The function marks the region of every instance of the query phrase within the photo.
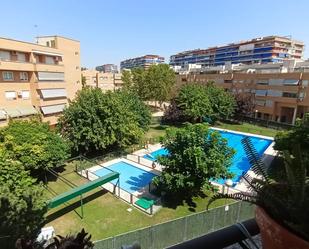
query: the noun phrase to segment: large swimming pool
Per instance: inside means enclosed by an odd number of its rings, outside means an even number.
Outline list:
[[[100,177],[105,175],[111,172],[110,170],[116,171],[116,172],[120,173],[120,188],[121,188],[130,193],[132,193],[139,190],[151,182],[153,177],[157,176],[156,175],[150,172],[148,172],[133,165],[129,163],[122,161],[120,161],[105,167],[103,168],[95,171],[94,174]],[[117,183],[117,179],[112,181],[113,185]]]
[[[234,174],[233,181],[235,183],[239,182],[240,178],[244,174],[250,169],[250,165],[247,157],[241,142],[241,140],[248,135],[246,135],[235,133],[224,131],[218,131],[222,137],[226,139],[228,143],[228,146],[232,148],[236,151],[234,156],[232,160],[232,163],[229,169],[230,172]],[[258,153],[262,156],[265,151],[269,146],[272,142],[272,140],[258,137],[250,135],[251,141]],[[144,158],[154,161],[160,156],[169,154],[167,150],[163,148],[155,151],[147,155],[144,155]],[[225,181],[224,179],[220,179],[215,181],[223,185]]]

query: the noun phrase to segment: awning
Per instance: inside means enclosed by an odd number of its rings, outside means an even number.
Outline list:
[[[47,55],[54,56],[58,56],[62,57],[64,55],[57,53],[49,52],[36,50],[32,50],[33,53]]]
[[[7,118],[6,114],[4,110],[0,110],[0,120],[6,119]]]
[[[38,72],[38,77],[39,81],[64,81],[64,73],[62,72]]]
[[[5,111],[9,117],[13,118],[22,116],[20,112],[17,108],[5,108]]]
[[[39,112],[32,106],[28,106],[24,107],[18,107],[18,109],[22,116],[25,116],[37,114]]]
[[[42,95],[43,99],[54,98],[63,97],[67,97],[66,89],[64,88],[60,88],[56,89],[42,89],[40,90]]]
[[[12,118],[26,116],[37,114],[39,112],[32,106],[20,106],[16,108],[5,108],[4,110],[7,114],[8,116]]]
[[[66,104],[58,104],[58,105],[42,106],[41,109],[44,115],[46,115],[56,113],[62,112]]]

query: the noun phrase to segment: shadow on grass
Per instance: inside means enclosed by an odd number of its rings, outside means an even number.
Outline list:
[[[45,223],[46,224],[68,213],[72,211],[74,211],[81,219],[81,210],[78,211],[74,210],[81,207],[81,203],[79,199],[78,201],[74,202],[75,203],[68,204],[63,208],[52,213],[48,215],[47,215]],[[97,198],[102,196],[108,192],[108,191],[102,189],[84,198],[83,199],[83,204],[86,204],[91,201]]]
[[[186,203],[188,206],[188,210],[191,212],[196,212],[197,205],[195,201],[193,199],[194,197],[205,198],[208,196],[205,193],[201,192],[200,192],[195,195],[190,197],[184,198],[180,196],[166,196],[163,198],[162,196],[162,206],[165,207],[173,209],[175,209],[179,206],[184,206]]]

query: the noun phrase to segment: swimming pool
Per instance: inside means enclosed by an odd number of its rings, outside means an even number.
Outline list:
[[[241,140],[248,135],[241,134],[225,131],[218,131],[222,137],[226,139],[229,147],[235,149],[235,154],[232,160],[231,167],[230,165],[229,171],[235,175],[231,180],[235,183],[239,182],[241,176],[245,173],[250,169],[250,165],[244,149],[241,143]],[[272,142],[272,140],[249,135],[250,139],[251,139],[252,143],[261,157],[265,151],[269,146]],[[154,162],[159,156],[168,154],[167,150],[163,148],[155,151],[149,154],[142,156],[145,158]],[[220,179],[215,181],[216,183],[224,184],[225,180],[224,179]]]
[[[157,150],[152,152],[152,153],[144,155],[143,158],[153,161],[155,161],[158,157],[159,156],[163,156],[168,154],[168,150],[164,148],[161,148]]]
[[[132,193],[139,190],[143,187],[150,183],[153,177],[157,176],[156,175],[150,172],[148,172],[133,165],[129,163],[122,161],[120,161],[95,171],[94,174],[100,177],[105,175],[111,172],[110,170],[116,171],[116,172],[120,173],[120,188],[121,188],[130,193]],[[112,181],[111,181],[114,185],[117,183],[117,179]]]

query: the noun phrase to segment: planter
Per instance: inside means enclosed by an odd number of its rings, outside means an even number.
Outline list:
[[[299,237],[280,225],[275,221],[261,208],[257,206],[256,211],[256,220],[259,227],[262,241],[263,249],[309,249],[309,242],[306,241]]]

